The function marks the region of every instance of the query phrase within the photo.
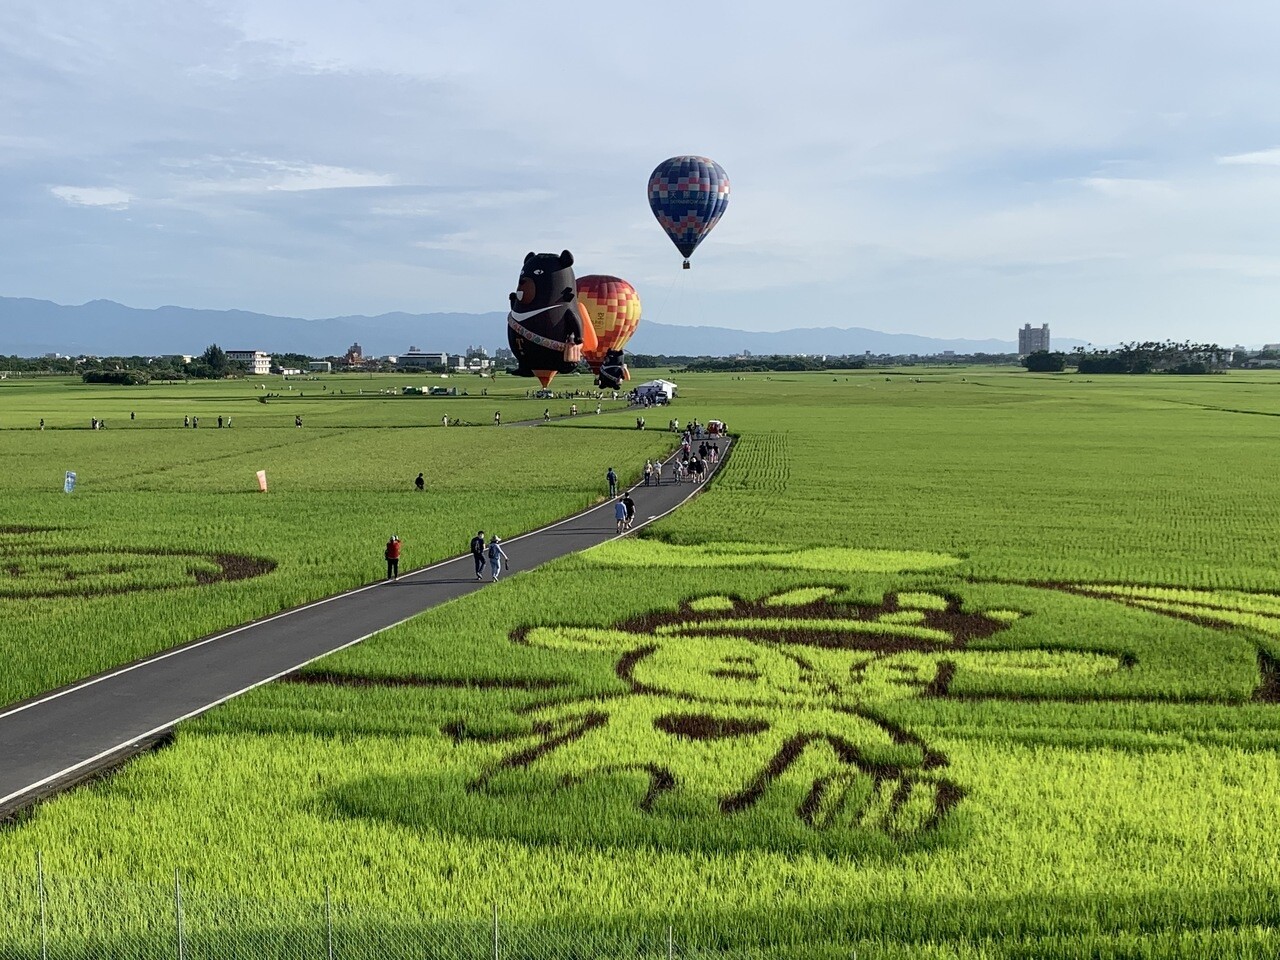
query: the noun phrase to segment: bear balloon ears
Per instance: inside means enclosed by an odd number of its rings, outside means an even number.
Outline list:
[[[559,260],[558,268],[562,269],[570,267],[574,264],[574,258],[570,251],[566,249],[561,252]],[[524,263],[527,264],[533,259],[539,255],[531,250],[524,259]]]

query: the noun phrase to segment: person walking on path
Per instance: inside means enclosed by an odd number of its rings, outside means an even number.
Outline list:
[[[629,492],[623,494],[622,501],[626,514],[624,529],[629,531],[633,524],[636,510],[634,501]]]
[[[543,421],[548,422],[550,418],[549,408],[544,408]]]
[[[509,564],[509,558],[505,553],[500,545],[500,537],[494,534],[488,544],[488,560],[492,574],[492,580],[496,582],[499,578],[502,568],[502,563],[505,559]]]
[[[477,580],[483,580],[483,569],[486,563],[485,556],[485,550],[486,546],[484,538],[484,531],[480,529],[470,542],[470,550],[474,560],[476,577]]]
[[[385,549],[385,557],[387,564],[387,580],[398,580],[398,566],[401,553],[401,542],[398,536],[393,535],[388,542]]]
[[[651,483],[653,471],[653,466],[652,461],[646,460],[643,476],[644,476],[644,486],[649,487]]]
[[[423,492],[425,487],[425,482],[424,473],[420,472],[414,481],[416,490],[419,492]]]
[[[617,533],[620,534],[624,532],[627,520],[627,508],[622,498],[618,498],[615,503],[615,516]]]
[[[662,462],[656,459],[653,463],[653,479],[654,485],[659,486],[661,485],[662,477]]]
[[[494,419],[495,425],[500,426],[501,424],[501,420],[500,411],[496,411],[494,415]]]
[[[608,485],[608,494],[611,498],[617,496],[617,476],[611,465],[607,470],[606,478]]]

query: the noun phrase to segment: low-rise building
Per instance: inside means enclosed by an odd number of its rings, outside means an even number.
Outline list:
[[[449,354],[442,352],[431,352],[423,351],[415,346],[411,346],[407,352],[399,355],[396,359],[397,366],[407,368],[436,369],[449,366]]]
[[[266,375],[270,373],[272,356],[261,351],[253,350],[227,350],[226,355],[229,360],[243,364],[251,375]]]
[[[317,372],[332,373],[332,361],[310,361],[308,365],[309,372]]]

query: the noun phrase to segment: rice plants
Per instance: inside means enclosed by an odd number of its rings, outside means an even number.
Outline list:
[[[0,835],[0,899],[30,919],[29,869],[38,848],[71,906],[55,921],[63,943],[87,941],[105,911],[117,943],[156,926],[145,891],[181,868],[194,896],[250,902],[242,928],[304,938],[327,887],[348,912],[351,955],[424,955],[397,942],[453,942],[450,924],[485,922],[497,902],[511,922],[550,932],[542,945],[582,942],[597,956],[628,952],[669,922],[686,955],[862,957],[1273,956],[1280,914],[1280,833],[1270,798],[1280,795],[1279,572],[1273,563],[1280,522],[1256,505],[1272,474],[1276,419],[1231,411],[1274,412],[1275,375],[1089,383],[971,371],[886,380],[883,375],[730,379],[680,376],[684,419],[722,417],[744,436],[719,478],[649,535],[569,557],[397,627],[181,728],[176,744],[103,782],[57,799]],[[328,465],[307,513],[313,527],[390,497],[407,461],[387,473],[386,489],[343,493],[356,465]],[[162,525],[129,541],[125,469],[98,514],[74,518],[131,549],[155,547]],[[427,538],[468,506],[467,485],[512,482],[472,471],[433,506],[413,536]],[[5,533],[5,543],[74,544],[73,523],[41,506],[20,522],[57,531]],[[323,550],[259,550],[223,532],[219,550],[304,564],[315,585],[324,580]],[[155,588],[97,598],[125,616],[147,598],[180,596],[154,571]],[[358,458],[377,463],[383,439],[355,428],[333,418]],[[217,527],[185,512],[202,537],[178,536],[172,547],[204,558]],[[270,582],[276,572],[191,590],[204,596]],[[149,502],[167,504],[164,474],[143,472]],[[54,612],[65,597],[10,604]],[[217,486],[197,470],[182,468],[183,484]],[[557,466],[536,483],[573,486]],[[0,951],[32,942],[0,931]],[[84,575],[113,578],[108,556]],[[283,523],[266,540],[286,542]]]

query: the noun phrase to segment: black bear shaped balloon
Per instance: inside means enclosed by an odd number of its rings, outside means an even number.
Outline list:
[[[628,369],[623,361],[623,351],[619,349],[614,349],[606,352],[601,364],[596,381],[597,385],[603,389],[616,389],[620,386],[621,382],[630,378]]]
[[[557,373],[569,373],[576,369],[582,356],[585,320],[578,306],[572,254],[567,249],[558,254],[529,252],[524,260],[516,293],[510,294],[510,311],[508,317],[508,342],[518,361],[517,376],[536,376],[545,388]]]

